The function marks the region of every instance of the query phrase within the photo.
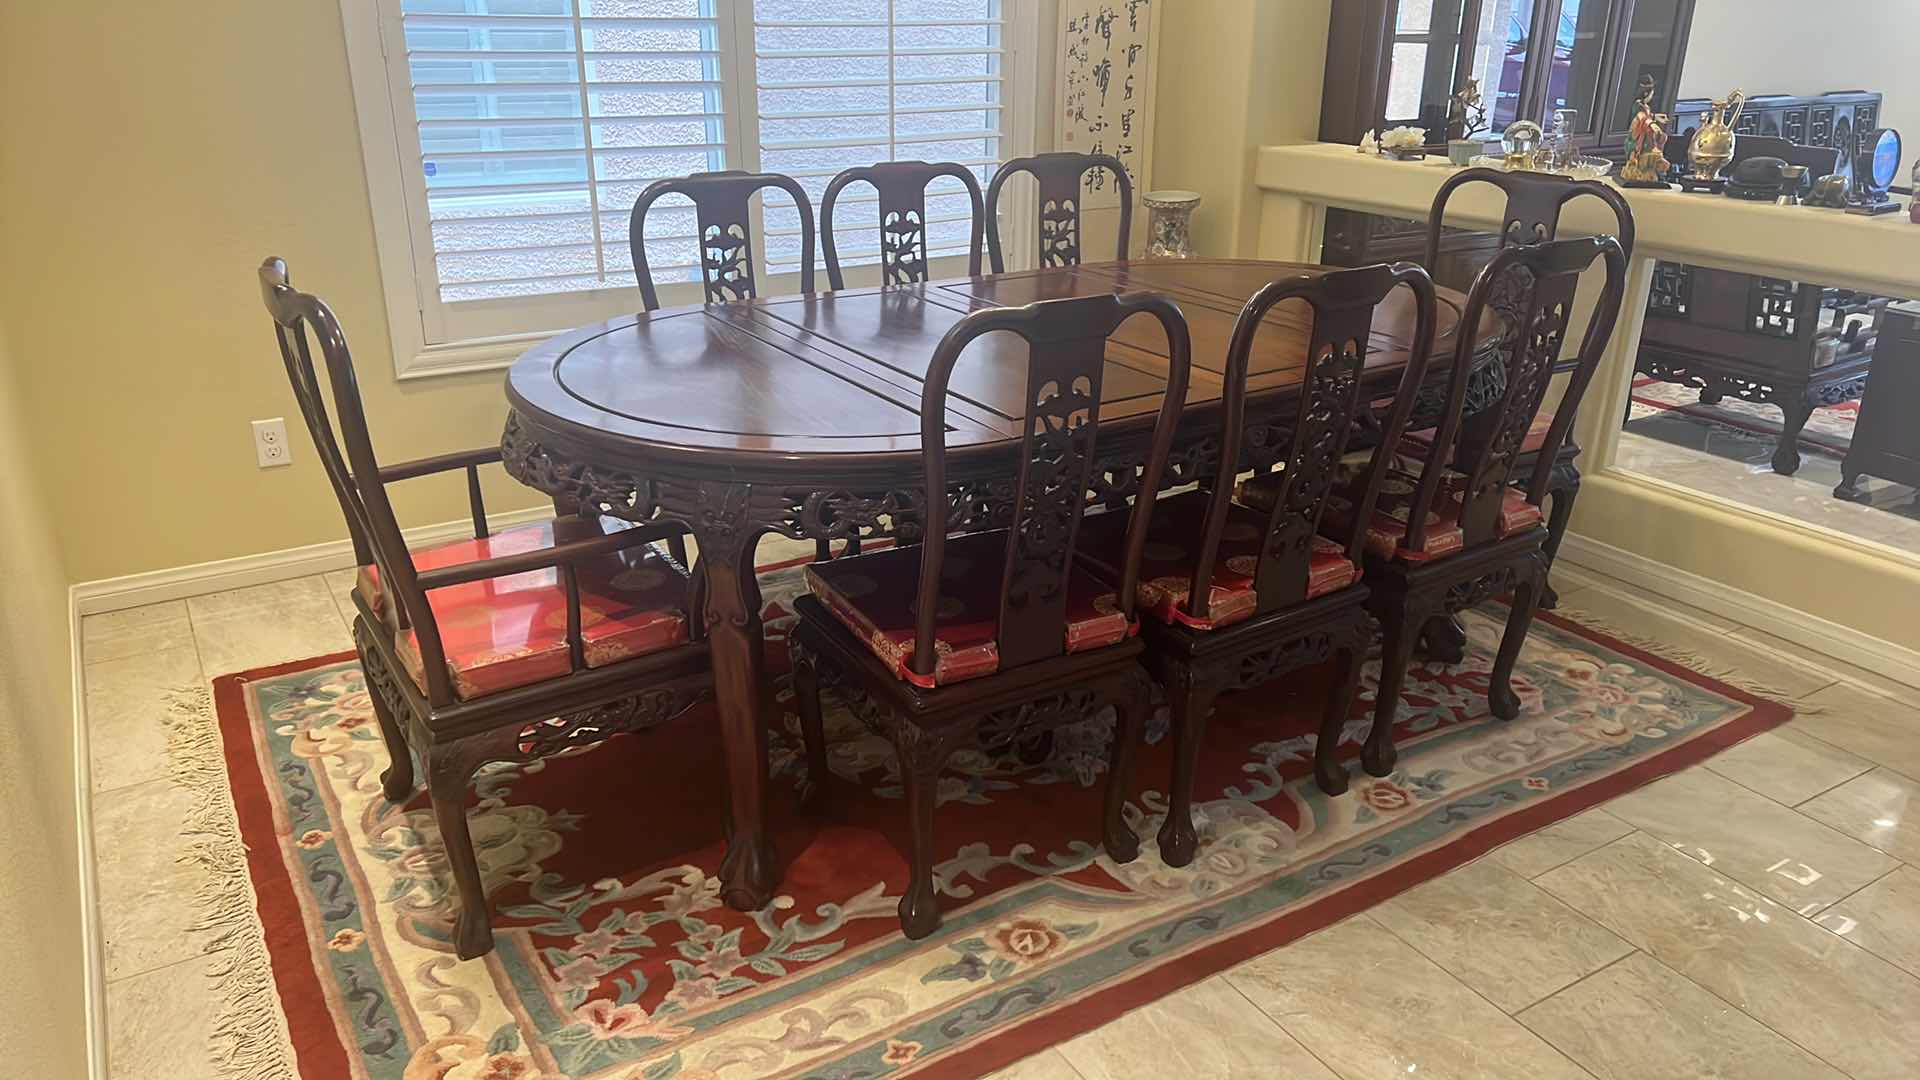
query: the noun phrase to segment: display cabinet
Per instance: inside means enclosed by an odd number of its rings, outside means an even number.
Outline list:
[[[1321,138],[1353,143],[1367,130],[1408,124],[1425,127],[1434,146],[1461,134],[1449,118],[1450,99],[1470,76],[1480,82],[1493,137],[1516,119],[1534,119],[1549,127],[1555,110],[1570,110],[1577,141],[1591,151],[1619,153],[1630,124],[1640,78],[1652,77],[1657,89],[1656,103],[1665,111],[1675,99],[1695,0],[1345,0],[1333,6],[1323,100]]]

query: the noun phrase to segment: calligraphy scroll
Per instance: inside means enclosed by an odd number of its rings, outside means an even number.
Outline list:
[[[1159,7],[1155,0],[1060,0],[1063,23],[1060,65],[1060,149],[1077,152],[1109,154],[1119,159],[1129,171],[1137,195],[1147,189]],[[1112,209],[1119,205],[1115,186],[1103,170],[1086,176],[1083,210]]]

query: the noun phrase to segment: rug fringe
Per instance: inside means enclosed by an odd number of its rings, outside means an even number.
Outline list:
[[[208,970],[219,1003],[210,1038],[211,1054],[222,1075],[237,1080],[297,1080],[292,1048],[260,923],[236,811],[232,801],[216,713],[209,690],[204,684],[168,692],[168,746],[175,781],[189,792],[192,801],[181,831],[191,839],[182,860],[195,862],[209,874],[194,897],[198,916],[192,932],[209,935],[201,951],[218,959]]]
[[[1624,630],[1601,617],[1580,609],[1563,605],[1553,610],[1552,614],[1652,655],[1755,696],[1790,705],[1796,716],[1814,715],[1821,711],[1820,707],[1797,702],[1795,695],[1780,688],[1749,677],[1723,662],[1718,663],[1694,651],[1682,648],[1657,638]]]

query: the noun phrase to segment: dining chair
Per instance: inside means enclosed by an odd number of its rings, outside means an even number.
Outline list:
[[[478,467],[501,460],[498,446],[383,467],[373,449],[344,331],[324,301],[293,288],[284,261],[270,257],[259,268],[260,284],[293,393],[344,516],[358,565],[353,636],[390,762],[380,781],[387,801],[401,804],[415,792],[412,752],[417,752],[460,902],[452,942],[461,960],[493,949],[485,886],[465,817],[468,784],[477,767],[490,762],[527,762],[665,723],[711,692],[712,681],[686,569],[650,546],[664,530],[562,519],[490,533],[480,495]],[[386,493],[391,483],[458,470],[466,471],[475,535],[469,540],[409,549]],[[309,339],[319,344],[318,366]]]
[[[1027,355],[1027,419],[1022,423],[1014,496],[1000,527],[948,536],[952,523],[929,515],[920,544],[813,564],[806,572],[811,595],[796,599],[798,622],[790,632],[796,698],[814,796],[823,792],[829,775],[819,699],[823,667],[861,721],[893,743],[904,788],[910,838],[910,878],[897,910],[906,936],[924,938],[941,923],[934,885],[933,813],[940,771],[951,752],[972,744],[995,753],[1114,705],[1117,716],[1100,828],[1108,856],[1123,864],[1138,855],[1138,841],[1123,817],[1133,756],[1150,707],[1151,688],[1139,663],[1135,584],[1155,499],[1134,500],[1117,589],[1088,573],[1074,555],[1099,430],[1106,340],[1127,317],[1143,312],[1157,318],[1168,338],[1168,374],[1139,483],[1141,492],[1158,491],[1186,393],[1191,355],[1187,325],[1177,305],[1159,294],[1140,292],[1071,298],[975,311],[956,322],[934,351],[920,398],[925,492],[947,492],[945,437],[949,380],[970,343],[989,333],[974,357]]]
[[[1291,276],[1270,282],[1246,301],[1230,339],[1223,378],[1220,446],[1237,460],[1246,447],[1247,380],[1255,337],[1275,305],[1303,300],[1312,318],[1299,401],[1271,472],[1276,496],[1263,511],[1234,502],[1236,468],[1223,467],[1211,491],[1195,490],[1163,498],[1155,508],[1137,579],[1147,666],[1168,695],[1174,755],[1167,814],[1158,838],[1163,862],[1182,867],[1193,859],[1198,840],[1192,817],[1192,792],[1206,721],[1216,697],[1226,691],[1253,688],[1303,668],[1335,660],[1334,683],[1322,717],[1314,760],[1317,783],[1331,795],[1346,791],[1347,773],[1336,757],[1340,736],[1354,704],[1373,627],[1360,570],[1364,532],[1349,525],[1344,534],[1329,535],[1321,526],[1355,419],[1368,402],[1362,390],[1375,309],[1395,288],[1408,287],[1415,301],[1415,332],[1384,438],[1359,488],[1360,521],[1367,518],[1424,379],[1435,331],[1436,305],[1434,283],[1422,267],[1407,263]],[[1128,524],[1119,514],[1093,515],[1081,526],[1077,551],[1094,574],[1117,584],[1128,548]]]
[[[970,227],[968,243],[968,274],[977,277],[981,270],[981,242],[984,218],[981,189],[971,169],[955,163],[930,163],[923,161],[894,161],[846,169],[833,178],[821,196],[820,227],[829,287],[835,291],[845,288],[834,226],[834,211],[841,192],[851,184],[865,182],[877,192],[880,236],[880,263],[883,285],[902,285],[926,282],[930,272],[928,225],[926,195],[929,184],[942,176],[959,178],[970,201]]]
[[[643,190],[636,200],[629,218],[629,236],[632,259],[646,311],[656,310],[660,305],[647,258],[645,228],[648,214],[656,200],[671,193],[685,196],[695,204],[705,303],[713,304],[753,299],[759,295],[754,275],[750,197],[766,188],[780,189],[792,197],[800,222],[801,253],[799,267],[800,293],[811,294],[814,290],[814,222],[811,203],[803,187],[786,175],[727,170],[656,181]]]
[[[1615,187],[1599,181],[1579,181],[1553,174],[1476,168],[1456,173],[1438,188],[1429,216],[1426,249],[1426,266],[1436,267],[1447,205],[1455,193],[1469,184],[1489,184],[1501,190],[1506,198],[1500,237],[1501,247],[1556,239],[1560,215],[1567,204],[1582,197],[1599,199],[1613,211],[1616,236],[1629,258],[1633,251],[1635,224],[1631,206]],[[1569,437],[1559,450],[1549,484],[1547,562],[1550,568],[1566,533],[1582,479],[1575,462],[1582,449]],[[1534,459],[1559,408],[1543,409],[1538,423],[1526,433],[1515,475],[1530,476]],[[1429,639],[1429,655],[1455,664],[1464,656],[1464,634],[1451,628],[1439,635],[1444,641]],[[1432,429],[1411,433],[1403,445],[1403,452],[1423,457],[1431,449]],[[1549,582],[1543,586],[1542,608],[1557,607],[1557,596]]]
[[[1372,514],[1364,515],[1366,491],[1343,485],[1328,507],[1336,529],[1359,527],[1365,536],[1364,576],[1370,608],[1383,625],[1381,672],[1373,722],[1363,753],[1363,765],[1372,776],[1388,776],[1396,758],[1391,733],[1402,686],[1420,629],[1432,618],[1452,615],[1502,593],[1512,592],[1511,607],[1488,687],[1489,708],[1501,720],[1517,717],[1521,703],[1510,681],[1545,579],[1547,530],[1542,509],[1557,456],[1619,316],[1625,289],[1626,254],[1618,240],[1602,236],[1508,246],[1475,277],[1459,326],[1478,327],[1489,311],[1498,316],[1491,350],[1500,392],[1469,427],[1464,406],[1475,353],[1488,345],[1463,329],[1457,336],[1443,412],[1428,454],[1417,475],[1394,465],[1386,470]],[[1564,395],[1525,477],[1518,475],[1523,445],[1559,363],[1582,272],[1603,260],[1605,284],[1572,363]]]
[[[995,274],[1005,272],[1005,261],[999,229],[999,203],[1006,180],[1019,173],[1031,174],[1037,182],[1037,266],[1042,268],[1076,266],[1081,262],[1082,186],[1087,173],[1103,169],[1111,175],[1119,193],[1118,258],[1127,258],[1133,198],[1132,181],[1123,164],[1111,155],[1055,152],[1012,159],[999,166],[989,185],[985,201],[986,235],[991,269]]]

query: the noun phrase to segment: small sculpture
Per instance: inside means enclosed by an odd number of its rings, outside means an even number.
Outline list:
[[[1689,160],[1693,167],[1693,173],[1682,181],[1683,190],[1719,193],[1724,190],[1725,182],[1719,173],[1733,160],[1736,137],[1733,127],[1744,108],[1745,94],[1737,88],[1727,99],[1713,101],[1707,117],[1695,134],[1689,148]]]
[[[1448,142],[1448,155],[1452,164],[1462,166],[1469,165],[1482,148],[1482,142],[1475,137],[1486,130],[1486,112],[1478,77],[1469,77],[1459,92],[1451,99],[1448,129],[1452,134]]]
[[[1504,165],[1509,170],[1519,171],[1534,170],[1540,166],[1540,155],[1543,133],[1539,124],[1529,120],[1516,120],[1505,131],[1502,141],[1505,158]]]
[[[1374,130],[1370,128],[1361,138],[1357,146],[1357,152],[1363,155],[1376,156],[1380,153],[1380,146]]]
[[[1653,99],[1656,91],[1656,84],[1650,75],[1642,75],[1639,81],[1635,115],[1631,123],[1625,146],[1627,157],[1620,170],[1622,185],[1633,188],[1671,189],[1665,178],[1673,168],[1664,155],[1663,149],[1668,139],[1669,114],[1654,111]]]
[[[1426,129],[1407,126],[1400,126],[1382,133],[1379,139],[1381,153],[1396,160],[1410,161],[1423,159],[1426,140]]]

